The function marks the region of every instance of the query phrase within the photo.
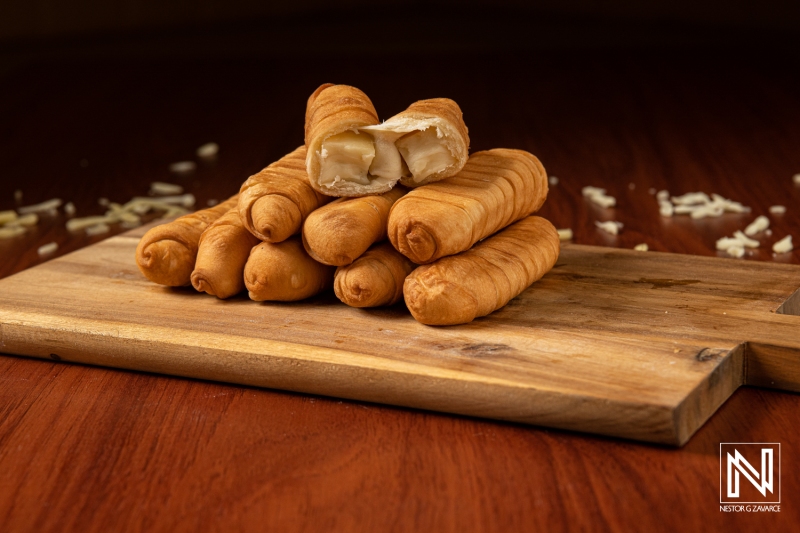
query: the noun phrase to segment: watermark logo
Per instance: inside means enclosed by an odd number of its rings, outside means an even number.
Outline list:
[[[780,443],[720,443],[720,497],[721,511],[780,512],[781,495],[780,491],[781,455]]]

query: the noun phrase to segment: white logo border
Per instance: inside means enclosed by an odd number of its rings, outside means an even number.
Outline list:
[[[781,458],[781,442],[760,442],[756,443],[750,442],[721,442],[719,448],[719,464],[720,470],[719,474],[720,488],[720,505],[753,504],[768,505],[772,504],[773,505],[781,503],[781,475],[782,471]],[[778,445],[778,502],[747,502],[733,501],[723,502],[723,485],[722,481],[723,473],[723,466],[722,445],[734,445],[740,444],[751,445]]]

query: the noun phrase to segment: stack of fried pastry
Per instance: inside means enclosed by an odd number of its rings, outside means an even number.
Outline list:
[[[559,255],[559,239],[555,228],[543,218],[532,216],[546,200],[548,188],[545,170],[536,157],[522,150],[494,149],[468,155],[469,136],[457,103],[445,98],[422,100],[382,123],[367,95],[351,86],[324,84],[308,98],[305,120],[305,144],[246,180],[237,195],[215,207],[187,215],[149,230],[137,247],[136,261],[145,276],[156,283],[171,286],[187,285],[224,299],[246,290],[255,301],[297,301],[331,288],[342,302],[357,308],[391,305],[403,298],[414,319],[429,325],[464,324],[504,306],[553,267]]]

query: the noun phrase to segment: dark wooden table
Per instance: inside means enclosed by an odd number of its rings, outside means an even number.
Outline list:
[[[0,357],[0,531],[560,531],[564,530],[725,531],[791,530],[800,524],[799,395],[749,388],[739,390],[681,450],[554,430],[297,394],[4,355]],[[707,51],[617,53],[534,53],[505,56],[395,55],[322,60],[321,56],[204,58],[187,55],[167,60],[103,57],[27,62],[0,78],[0,210],[15,208],[14,190],[23,190],[23,205],[58,197],[75,204],[79,216],[103,213],[99,197],[121,202],[146,193],[151,181],[177,182],[198,197],[198,205],[233,194],[246,177],[303,142],[304,99],[322,82],[349,83],[365,90],[384,119],[419,98],[449,96],[461,104],[475,150],[506,146],[531,150],[559,180],[541,213],[561,228],[572,227],[577,243],[630,248],[645,241],[652,250],[715,256],[715,239],[731,234],[776,203],[788,206],[785,216],[772,216],[773,241],[789,232],[800,245],[800,188],[791,182],[800,169],[800,89],[796,57]],[[722,513],[719,507],[719,442],[781,442],[783,500],[780,513]],[[54,240],[61,255],[106,238],[70,234],[64,229],[65,215],[60,211],[20,238],[0,241],[0,276],[8,276],[42,262],[36,248]],[[752,214],[698,220],[659,217],[651,187],[679,194],[695,191],[715,192],[753,207]],[[194,149],[209,140],[220,144],[219,158],[184,178],[169,174],[169,163],[194,158]],[[580,196],[584,185],[604,186],[619,201],[616,210],[597,209]],[[768,245],[742,260],[800,262],[800,251],[774,258]],[[594,220],[615,219],[626,224],[617,238],[597,230]]]

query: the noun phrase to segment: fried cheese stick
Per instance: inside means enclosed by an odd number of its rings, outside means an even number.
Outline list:
[[[502,307],[549,271],[556,263],[561,248],[557,231],[550,222],[540,217],[530,216],[518,222],[460,254],[442,258],[432,264],[422,266],[413,271],[405,280],[403,291],[406,304],[416,320],[426,325],[451,325],[467,323],[478,317],[484,316]]]
[[[345,85],[323,84],[308,98],[305,123],[306,166],[310,183],[314,189],[326,195],[352,197],[384,193],[391,189],[400,176],[386,177],[369,175],[369,169],[375,156],[375,144],[371,135],[358,131],[360,127],[378,124],[378,116],[370,99],[359,89]]]
[[[400,183],[411,188],[440,180],[457,174],[468,161],[469,141],[468,130],[464,122],[462,111],[456,102],[447,98],[434,98],[415,102],[404,111],[378,125],[362,127],[360,131],[372,134],[375,139],[376,154],[370,169],[370,174],[400,176]]]
[[[309,215],[304,224],[302,233],[304,246],[309,255],[319,262],[329,265],[342,266],[350,264],[360,256],[374,243],[387,238],[387,223],[390,209],[395,202],[408,191],[404,188],[399,186],[381,195],[373,195],[356,198],[340,198],[318,209]]]
[[[548,181],[544,168],[536,157],[526,151],[509,149],[494,149],[473,154],[461,172],[450,178],[414,189],[394,204],[389,215],[388,236],[394,247],[415,263],[424,264],[432,262],[439,258],[467,250],[475,243],[495,233],[508,225],[537,211],[545,201],[548,190]]]
[[[191,275],[191,283],[195,289],[224,299],[237,294],[244,290],[244,268],[251,250],[260,241],[242,225],[237,207],[234,207],[208,227],[201,236],[194,270]]]
[[[251,299],[257,301],[293,301],[305,299],[331,287],[335,268],[317,262],[306,253],[299,237],[294,237],[279,243],[260,243],[252,249],[244,270],[244,280]]]
[[[195,265],[200,237],[207,227],[238,204],[238,194],[229,199],[213,207],[182,216],[170,222],[153,227],[141,239],[136,250],[136,262],[140,270],[147,278],[156,283],[169,286],[184,286],[190,284],[190,277]]]
[[[402,298],[404,280],[417,266],[393,248],[390,243],[386,242],[374,246],[351,264],[337,268],[334,279],[334,291],[339,300],[352,307],[374,307],[394,304]]]
[[[238,209],[243,224],[253,235],[266,242],[281,242],[300,230],[305,219],[311,212],[333,199],[316,191],[310,185],[305,167],[305,147],[301,146],[246,180],[240,190]]]

